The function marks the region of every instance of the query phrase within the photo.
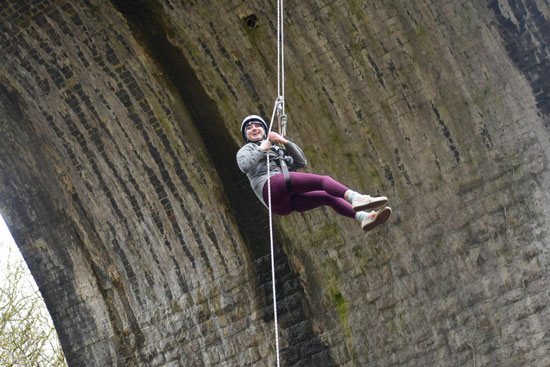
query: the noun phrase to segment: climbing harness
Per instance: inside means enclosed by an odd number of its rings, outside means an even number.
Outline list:
[[[292,196],[292,189],[291,180],[289,172],[288,166],[285,159],[285,149],[281,147],[277,147],[276,151],[278,152],[279,156],[278,155],[279,165],[283,172],[287,189],[290,195]],[[284,137],[286,136],[286,132],[287,116],[284,112],[284,96],[282,96],[282,100],[280,104],[277,105],[278,125],[279,130],[279,134]],[[281,81],[284,87],[284,80]],[[282,71],[283,76],[285,71]]]
[[[268,136],[272,129],[275,116],[277,113],[279,124],[279,131],[284,137],[286,134],[286,126],[287,118],[285,113],[284,94],[284,55],[283,38],[284,34],[283,19],[283,0],[278,0],[277,3],[277,95],[267,135]],[[270,169],[269,154],[267,154],[267,172],[269,220],[270,243],[273,303],[274,317],[274,324],[276,351],[276,355],[277,367],[280,367],[279,339],[277,311],[274,249],[272,211],[270,175]],[[285,180],[288,188],[290,183],[290,178],[284,157],[284,151],[282,158],[280,151],[279,160],[284,174],[286,168]]]
[[[292,187],[290,174],[287,161],[286,160],[285,153],[285,149],[280,147],[274,147],[275,152],[278,154],[277,160],[278,164],[282,171],[285,179],[285,182],[287,190],[291,197],[292,199]]]

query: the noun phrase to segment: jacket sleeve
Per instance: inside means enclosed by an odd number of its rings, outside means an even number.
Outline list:
[[[289,141],[288,142],[285,146],[288,154],[293,158],[293,168],[303,168],[307,166],[307,160],[304,153],[303,152],[299,146],[293,142],[287,139]]]
[[[266,155],[257,145],[253,144],[246,144],[238,151],[237,156],[237,163],[241,171],[246,174],[247,173],[260,162],[261,158]]]

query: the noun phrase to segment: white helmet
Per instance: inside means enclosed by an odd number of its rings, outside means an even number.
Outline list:
[[[267,132],[268,128],[266,123],[263,119],[263,118],[257,115],[250,115],[246,117],[245,117],[241,125],[241,131],[244,139],[247,144],[249,142],[246,135],[246,128],[249,124],[253,123],[257,123],[261,124],[261,125],[264,130],[264,135],[268,136],[267,135]]]

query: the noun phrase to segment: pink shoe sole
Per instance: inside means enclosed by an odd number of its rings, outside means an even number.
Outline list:
[[[369,231],[373,229],[379,225],[382,224],[387,221],[390,216],[392,212],[391,208],[389,207],[385,207],[378,212],[373,220],[369,222],[362,225],[362,229],[365,231]]]

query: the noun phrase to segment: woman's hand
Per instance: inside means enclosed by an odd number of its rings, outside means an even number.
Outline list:
[[[269,141],[270,141],[274,143],[287,144],[288,142],[285,138],[278,134],[278,133],[271,131],[268,136]]]
[[[265,151],[269,151],[271,148],[271,142],[268,140],[264,140],[259,146],[261,150]]]

